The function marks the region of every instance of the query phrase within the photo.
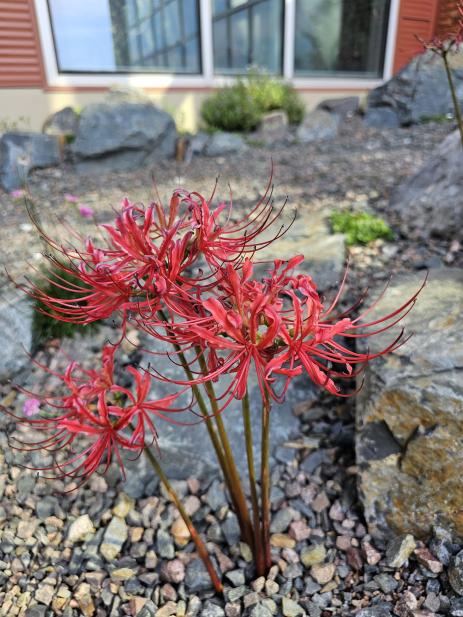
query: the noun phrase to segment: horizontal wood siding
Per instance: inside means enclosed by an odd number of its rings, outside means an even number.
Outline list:
[[[44,85],[44,77],[40,43],[38,35],[33,0],[0,0],[0,87],[39,87]]]
[[[418,36],[425,40],[429,40],[434,35],[438,8],[438,0],[401,0],[399,12],[395,55],[394,62],[394,72],[396,72],[411,60],[416,54],[421,52],[422,48],[416,37]]]
[[[446,35],[454,30],[457,24],[458,18],[457,0],[440,0],[436,24],[436,34],[440,37],[445,37]]]

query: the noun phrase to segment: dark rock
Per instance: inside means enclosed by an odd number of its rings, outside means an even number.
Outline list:
[[[371,535],[389,537],[398,534],[431,535],[432,527],[440,523],[459,536],[463,534],[463,521],[456,513],[463,509],[460,472],[463,461],[461,413],[463,402],[460,373],[463,362],[463,270],[442,269],[429,272],[429,282],[419,296],[416,304],[403,323],[413,335],[409,341],[391,354],[368,364],[364,389],[357,398],[357,429],[356,444],[360,494]],[[414,294],[423,281],[423,273],[396,278],[381,302],[368,317],[374,320],[394,310]],[[389,344],[400,330],[398,325],[394,330],[368,339],[370,353],[375,353]]]
[[[433,236],[450,239],[457,238],[463,239],[463,234],[461,222],[463,218],[463,149],[460,139],[459,131],[453,131],[431,155],[427,161],[409,178],[399,185],[392,195],[390,205],[393,210],[398,213],[405,228],[409,232],[416,232],[426,237]]]
[[[298,140],[302,143],[307,143],[326,140],[333,139],[337,136],[339,127],[339,116],[330,113],[320,108],[309,113],[298,128],[296,133]]]
[[[452,588],[458,595],[463,596],[463,551],[461,551],[451,559],[450,566],[448,572],[449,581]]]
[[[426,53],[416,56],[401,70],[386,83],[371,91],[368,97],[367,112],[371,109],[391,109],[396,115],[401,125],[407,125],[419,122],[426,119],[443,116],[453,111],[451,96],[443,63],[439,56],[428,50]],[[453,71],[456,87],[460,97],[462,93],[463,72],[459,69]]]
[[[201,612],[201,617],[224,617],[225,613],[222,607],[217,604],[210,601],[207,601],[204,606]]]
[[[349,96],[349,97],[329,99],[322,101],[317,107],[317,108],[325,110],[331,113],[337,114],[341,116],[348,116],[356,114],[359,110],[360,104],[360,100],[358,96]]]
[[[47,613],[47,607],[42,605],[38,605],[30,607],[25,611],[25,617],[45,617]]]
[[[237,587],[245,584],[245,576],[243,570],[233,570],[226,573],[225,576],[235,587]]]
[[[281,533],[285,532],[288,528],[293,518],[293,513],[290,508],[285,508],[279,510],[272,519],[270,527],[270,533]]]
[[[185,581],[185,587],[189,593],[196,593],[210,590],[212,587],[211,579],[203,563],[200,559],[194,559],[186,566]]]
[[[222,524],[222,531],[228,544],[232,546],[238,543],[240,538],[240,530],[238,520],[235,514],[229,513],[226,519]]]
[[[116,98],[105,102],[88,105],[82,112],[75,140],[71,146],[71,151],[74,157],[77,171],[99,173],[104,170],[115,171],[134,169],[143,165],[149,165],[157,161],[174,156],[177,134],[174,120],[168,113],[161,110],[148,101],[120,100]]]
[[[382,573],[374,577],[375,581],[383,592],[383,593],[388,594],[394,591],[398,586],[398,582],[392,576],[385,573]]]
[[[242,151],[245,147],[245,143],[243,137],[237,134],[224,132],[217,132],[210,136],[203,151],[206,156],[219,156],[236,153]]]
[[[0,183],[6,191],[12,191],[21,188],[24,184],[30,171],[34,169],[52,167],[60,164],[60,152],[57,138],[49,135],[29,132],[7,132],[0,136]]]
[[[208,491],[205,496],[206,502],[210,506],[212,510],[217,511],[228,503],[224,492],[222,484],[216,479],[210,486]]]
[[[463,598],[453,598],[450,602],[450,610],[449,612],[452,617],[463,617]]]
[[[329,463],[331,460],[326,450],[322,449],[319,449],[314,452],[310,454],[304,460],[301,464],[299,468],[303,471],[310,475],[323,463]]]
[[[42,129],[43,133],[50,135],[69,137],[74,137],[77,132],[80,116],[72,107],[68,106],[61,110],[52,114],[46,119]]]
[[[381,603],[362,609],[356,613],[356,617],[392,617],[391,606],[389,603]]]
[[[364,122],[367,126],[375,128],[396,128],[400,126],[399,118],[396,112],[390,107],[371,107],[366,110],[364,118]]]

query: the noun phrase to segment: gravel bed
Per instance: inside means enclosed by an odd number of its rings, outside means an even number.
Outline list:
[[[225,580],[225,597],[216,596],[177,513],[156,481],[122,483],[117,467],[111,468],[105,477],[95,476],[85,488],[65,493],[62,482],[47,480],[22,465],[43,466],[44,456],[11,450],[8,441],[15,429],[30,437],[29,429],[17,429],[9,416],[0,414],[0,616],[41,617],[60,615],[67,617],[136,615],[164,617],[285,616],[431,617],[435,615],[463,616],[463,554],[445,529],[435,528],[433,538],[426,544],[408,535],[386,544],[369,537],[356,492],[353,401],[319,395],[297,405],[293,410],[300,424],[299,438],[278,449],[272,472],[272,569],[266,578],[256,578],[250,560],[250,548],[239,541],[237,523],[219,475],[174,482]],[[162,196],[181,183],[208,194],[216,174],[221,173],[220,196],[226,196],[229,181],[238,207],[254,202],[268,175],[272,155],[275,167],[275,201],[290,195],[290,204],[313,210],[353,203],[380,213],[396,229],[397,241],[351,249],[352,270],[351,296],[373,280],[384,280],[390,272],[444,265],[461,265],[462,259],[448,241],[436,240],[423,244],[419,238],[407,238],[401,233],[400,222],[388,217],[387,200],[392,188],[439,143],[451,127],[439,123],[382,132],[364,128],[355,120],[344,123],[339,140],[316,145],[268,149],[254,147],[244,155],[220,159],[195,158],[189,166],[168,162],[157,169],[157,186]],[[65,169],[34,173],[29,189],[44,227],[65,231],[63,216],[86,233],[93,224],[79,217],[74,204],[64,202],[64,193],[76,194],[94,209],[98,222],[108,220],[124,195],[147,202],[152,184],[149,171],[100,177],[77,176]],[[4,263],[15,276],[24,272],[28,261],[39,264],[41,245],[20,202],[0,193],[3,219],[0,229],[0,243],[8,248]],[[91,365],[105,340],[116,338],[110,325],[106,325],[90,338],[51,342],[37,357],[37,361],[59,371],[72,356]],[[40,393],[53,392],[58,382],[32,363],[15,381]],[[0,385],[0,403],[21,415],[24,396],[9,384]],[[121,362],[135,363],[138,354],[127,346]],[[279,421],[276,408],[271,420]]]

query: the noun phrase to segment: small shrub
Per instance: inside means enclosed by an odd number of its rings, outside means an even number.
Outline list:
[[[94,322],[87,325],[80,325],[59,320],[53,316],[53,312],[40,301],[37,298],[34,302],[34,310],[32,324],[32,337],[34,349],[37,349],[49,340],[54,339],[71,338],[77,334],[82,334],[86,335],[94,332],[98,328],[99,322]],[[82,281],[76,277],[60,268],[59,263],[53,263],[43,272],[46,279],[41,277],[37,282],[37,286],[43,293],[63,300],[75,298],[75,294],[60,287],[66,283],[82,286]],[[41,311],[45,311],[50,314],[46,314]],[[55,281],[56,285],[51,282]]]
[[[201,109],[201,115],[208,128],[218,130],[245,132],[255,129],[261,120],[264,113],[275,110],[281,110],[286,111],[290,124],[297,124],[301,122],[304,115],[305,107],[299,96],[292,86],[266,75],[260,74],[254,71],[249,73],[248,79],[240,80],[233,86],[222,88],[204,102]]]
[[[330,215],[330,221],[332,228],[335,233],[344,233],[346,236],[346,241],[347,245],[362,244],[367,244],[377,239],[382,238],[390,240],[395,236],[387,223],[382,219],[365,212],[335,211]]]
[[[204,102],[201,109],[201,116],[208,127],[212,129],[228,131],[239,131],[248,132],[255,128],[258,124],[261,118],[261,113],[255,102],[243,82],[238,82],[237,84],[219,90]]]

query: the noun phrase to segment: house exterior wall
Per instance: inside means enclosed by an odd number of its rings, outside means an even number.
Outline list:
[[[33,0],[0,0],[0,88],[13,87],[40,87],[44,85],[44,76],[41,51],[34,9]]]
[[[439,0],[401,0],[400,4],[397,29],[394,64],[394,72],[396,72],[409,62],[416,54],[422,52],[422,46],[416,37],[418,36],[424,40],[428,40],[434,36],[435,32],[439,8]]]
[[[456,0],[440,0],[435,30],[438,37],[443,37],[454,29],[456,23],[459,15]]]
[[[203,50],[203,75],[189,78],[184,84],[177,76],[155,75],[125,77],[116,74],[111,76],[71,77],[57,73],[51,39],[44,24],[48,17],[45,0],[0,0],[0,130],[21,117],[23,127],[39,131],[46,116],[69,104],[80,108],[90,102],[100,100],[105,90],[112,85],[143,87],[152,100],[174,115],[181,130],[196,130],[201,102],[213,89],[231,81],[213,76],[212,49]],[[455,0],[391,0],[391,11],[384,75],[386,79],[410,60],[421,49],[414,35],[429,38],[438,30],[445,30],[452,17]],[[284,60],[284,78],[292,81],[310,109],[324,98],[356,94],[364,95],[381,80],[353,80],[342,78],[314,79],[295,78],[292,74],[293,53],[289,44]],[[294,36],[294,14],[295,0],[285,0],[285,40],[292,40]],[[210,16],[209,0],[200,0],[202,11],[202,26],[206,33],[206,42],[210,33],[208,20]]]

